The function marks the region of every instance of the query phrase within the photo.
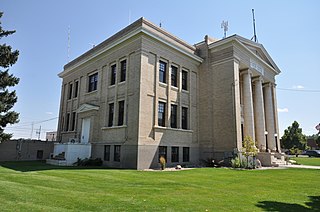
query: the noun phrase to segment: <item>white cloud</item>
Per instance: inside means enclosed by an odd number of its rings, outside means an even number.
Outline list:
[[[304,86],[300,85],[295,85],[291,88],[296,89],[304,89]]]
[[[276,110],[280,113],[285,113],[289,112],[288,108],[279,108]]]
[[[53,115],[53,112],[46,112],[47,115]]]

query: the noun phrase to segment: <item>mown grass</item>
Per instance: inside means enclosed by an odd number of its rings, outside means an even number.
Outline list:
[[[264,211],[294,211],[315,210],[320,207],[319,170],[295,169],[248,170],[240,170],[207,168],[169,172],[152,172],[129,170],[116,170],[96,168],[65,168],[51,166],[37,162],[9,163],[0,163],[0,205],[1,211]]]
[[[298,164],[305,165],[316,166],[320,166],[320,158],[312,157],[293,157],[292,160],[295,160]]]

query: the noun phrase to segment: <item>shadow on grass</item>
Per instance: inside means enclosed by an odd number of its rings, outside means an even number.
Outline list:
[[[310,211],[320,211],[320,196],[309,196],[310,201],[305,203],[308,207],[304,206],[305,205],[287,203],[272,201],[264,201],[258,202],[258,204],[256,206],[261,208],[266,211]]]
[[[17,171],[24,172],[40,171],[49,170],[68,170],[87,169],[109,169],[109,168],[101,166],[57,166],[46,164],[46,162],[44,161],[16,161],[12,162],[0,162],[0,167],[2,167],[10,169]]]

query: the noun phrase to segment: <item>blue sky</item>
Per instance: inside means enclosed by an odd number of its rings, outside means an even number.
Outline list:
[[[98,44],[140,17],[144,17],[156,24],[162,23],[162,27],[173,34],[191,44],[201,41],[206,34],[218,38],[223,38],[223,31],[220,26],[223,20],[230,22],[227,35],[237,34],[250,39],[253,35],[252,18],[251,8],[255,9],[256,25],[258,40],[267,50],[282,72],[276,79],[279,116],[280,134],[296,119],[307,135],[316,133],[315,127],[320,121],[320,85],[319,81],[320,67],[318,63],[320,58],[320,23],[320,1],[316,0],[297,1],[293,0],[243,1],[217,1],[213,0],[181,1],[147,1],[143,0],[129,1],[99,1],[95,0],[85,1],[50,1],[30,0],[26,1],[10,0],[0,0],[4,15],[1,21],[4,29],[13,29],[17,31],[13,36],[0,40],[19,50],[20,54],[18,62],[9,70],[21,79],[20,84],[15,87],[19,99],[14,109],[20,113],[20,123],[7,128],[7,132],[13,132],[16,138],[30,138],[33,124],[32,138],[38,137],[35,130],[42,128],[41,139],[46,131],[56,130],[60,99],[61,81],[57,75],[68,61],[68,29],[70,25],[70,61],[90,49],[93,44]]]

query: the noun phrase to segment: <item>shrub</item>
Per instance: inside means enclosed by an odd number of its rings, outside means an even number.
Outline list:
[[[164,170],[166,166],[166,160],[162,155],[159,160],[160,161],[161,169]]]
[[[241,161],[239,156],[236,156],[235,158],[231,160],[231,166],[234,168],[241,168]]]
[[[74,165],[81,166],[100,166],[103,164],[103,160],[102,162],[101,158],[91,159],[93,158],[87,159],[89,158],[82,159],[78,158],[77,160],[78,161],[74,163]]]

